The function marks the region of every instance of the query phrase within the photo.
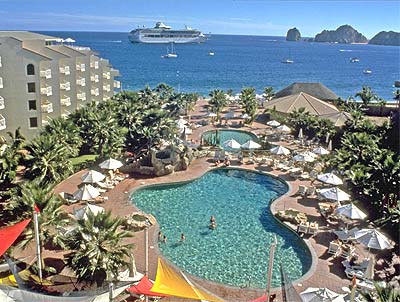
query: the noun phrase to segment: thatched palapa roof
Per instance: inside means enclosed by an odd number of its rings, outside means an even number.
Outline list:
[[[275,94],[275,98],[279,98],[303,92],[318,98],[322,100],[335,100],[339,97],[331,90],[321,83],[294,83],[279,91]]]

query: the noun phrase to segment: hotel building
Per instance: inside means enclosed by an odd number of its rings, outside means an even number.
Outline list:
[[[120,88],[120,82],[113,79],[120,74],[117,70],[112,68],[108,60],[101,58],[88,47],[79,47],[65,44],[62,39],[30,32],[18,31],[0,31],[0,136],[8,137],[7,132],[14,132],[19,126],[23,135],[28,139],[33,138],[52,118],[68,116],[72,112],[91,101],[101,102],[113,96],[115,89]]]

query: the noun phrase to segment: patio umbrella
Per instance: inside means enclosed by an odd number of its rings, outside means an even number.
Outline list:
[[[310,288],[312,287],[308,288],[304,291],[300,293],[300,296],[303,302],[344,302],[344,300],[343,295],[341,295],[326,288]]]
[[[318,157],[318,155],[310,151],[306,151],[300,154],[306,155],[311,157],[316,158]]]
[[[228,140],[222,143],[222,146],[225,147],[231,148],[234,149],[240,149],[241,147],[240,143],[233,139],[229,139],[231,140]]]
[[[245,113],[239,117],[242,119],[245,119],[249,118],[249,115],[246,113]]]
[[[85,183],[96,183],[100,181],[104,180],[105,177],[106,176],[101,173],[94,170],[89,170],[88,172],[84,173],[81,177],[82,182]]]
[[[103,169],[105,169],[112,170],[117,169],[123,166],[123,164],[119,161],[112,158],[106,160],[99,164],[99,167]]]
[[[301,127],[298,134],[298,138],[301,139],[303,138],[303,130]]]
[[[375,229],[361,229],[355,233],[355,238],[356,240],[364,245],[369,248],[380,250],[388,249],[392,247],[392,245],[387,237]]]
[[[344,205],[343,205],[337,208],[335,211],[338,214],[346,217],[351,219],[358,220],[362,220],[366,218],[366,214],[364,213],[357,207],[352,203]]]
[[[311,162],[315,161],[315,158],[307,154],[298,154],[293,157],[294,162],[295,161],[304,162]]]
[[[312,150],[312,152],[316,154],[322,155],[326,155],[330,153],[331,152],[326,149],[322,147],[318,147]]]
[[[288,126],[284,125],[281,125],[277,127],[277,130],[283,132],[290,132],[291,130]]]
[[[92,200],[99,196],[100,194],[100,192],[96,188],[89,184],[86,184],[83,186],[73,194],[73,198],[76,200]]]
[[[216,113],[212,112],[208,112],[206,115],[206,117],[215,117],[218,115]]]
[[[248,140],[248,141],[241,145],[241,148],[246,149],[257,149],[261,147],[261,145],[257,143],[252,140]]]
[[[320,195],[329,200],[336,201],[338,202],[343,201],[350,200],[350,195],[340,189],[336,187],[331,187],[333,188],[325,188],[320,190],[319,193]]]
[[[74,215],[76,219],[80,220],[82,219],[86,220],[87,219],[87,215],[89,211],[95,215],[99,214],[104,212],[104,208],[99,206],[88,204],[87,205],[75,211]]]
[[[276,146],[278,147],[274,147],[269,150],[270,152],[270,153],[278,155],[288,155],[290,154],[290,150],[282,146]]]
[[[329,184],[336,185],[342,185],[343,183],[343,181],[337,176],[333,173],[327,173],[323,174],[317,175],[317,179],[322,182]]]
[[[267,122],[267,126],[268,125],[272,127],[276,127],[280,126],[280,123],[278,121],[274,120]]]

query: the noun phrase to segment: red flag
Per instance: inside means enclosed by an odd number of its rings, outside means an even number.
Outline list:
[[[6,251],[15,241],[20,235],[32,219],[27,219],[16,224],[9,226],[0,229],[0,256],[2,256]]]
[[[35,212],[39,214],[40,212],[40,210],[36,204],[35,202],[34,204],[34,208]]]

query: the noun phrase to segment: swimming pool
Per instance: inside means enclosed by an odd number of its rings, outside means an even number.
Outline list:
[[[242,145],[243,144],[249,140],[252,140],[256,142],[258,141],[258,139],[256,135],[250,132],[238,130],[228,130],[222,129],[224,130],[213,130],[204,132],[201,137],[202,137],[202,141],[207,142],[211,145],[222,145],[222,143],[228,140],[233,139],[234,139]],[[226,150],[231,151],[231,149],[229,148],[225,148]]]
[[[278,242],[275,254],[272,285],[281,286],[279,265],[282,263],[290,279],[295,280],[301,277],[311,267],[311,254],[302,239],[275,220],[269,209],[270,202],[289,190],[286,184],[270,176],[239,169],[218,169],[209,172],[197,179],[189,183],[152,186],[135,191],[131,197],[139,208],[156,216],[162,232],[168,237],[167,243],[158,243],[163,255],[185,271],[205,279],[239,287],[265,288],[270,246],[275,234]],[[208,225],[211,214],[215,216],[217,224],[217,230],[209,230]],[[183,243],[179,242],[181,233],[185,234],[186,239]]]

